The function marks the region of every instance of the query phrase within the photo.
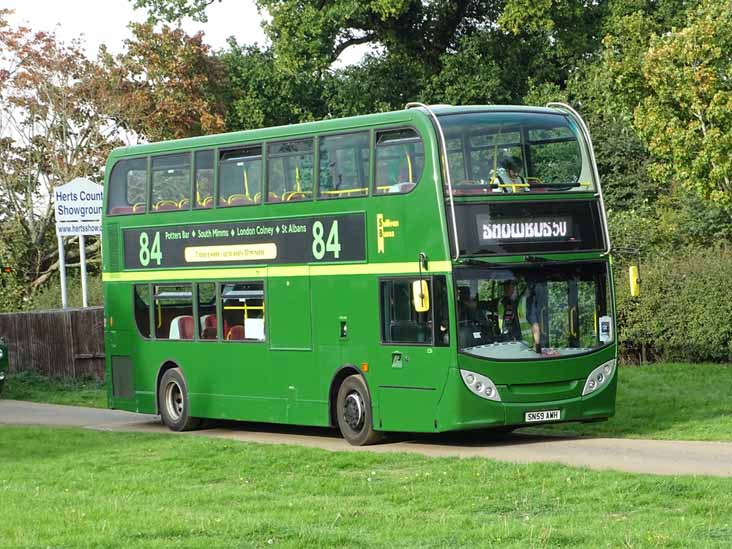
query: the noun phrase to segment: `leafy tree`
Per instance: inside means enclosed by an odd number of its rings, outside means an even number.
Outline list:
[[[150,23],[166,22],[178,21],[185,17],[190,17],[197,21],[206,22],[207,18],[204,10],[216,0],[134,0],[134,8],[144,8],[148,10]]]
[[[228,130],[240,130],[300,122],[324,117],[327,113],[323,93],[323,81],[305,73],[287,74],[275,62],[273,51],[251,46],[239,46],[231,39],[227,50],[220,54],[219,60],[222,64],[226,73],[228,88],[225,98],[227,109],[226,126]]]
[[[719,3],[705,0],[697,10],[693,11],[685,28],[654,39],[644,61],[644,73],[650,92],[641,102],[636,112],[635,122],[658,161],[653,164],[653,175],[659,180],[676,182],[705,199],[726,209],[732,210],[732,83],[729,78],[732,65],[732,5],[728,2]]]
[[[33,31],[25,27],[11,27],[7,20],[8,10],[0,10],[0,262],[13,266],[15,298],[3,306],[20,306],[36,287],[44,283],[58,268],[53,209],[50,197],[55,187],[82,176],[99,181],[108,152],[118,141],[115,127],[94,107],[100,102],[95,79],[96,67],[85,56],[79,44],[60,44],[53,34]],[[91,262],[99,260],[99,242],[91,240],[87,249]]]
[[[121,126],[152,141],[187,137],[220,132],[225,129],[225,112],[224,91],[227,87],[224,68],[219,59],[211,54],[209,46],[204,43],[202,32],[190,37],[184,31],[164,26],[158,32],[150,23],[131,25],[134,38],[126,41],[126,51],[114,57],[103,47],[100,55],[102,67],[98,80],[106,96],[105,101],[97,106]]]

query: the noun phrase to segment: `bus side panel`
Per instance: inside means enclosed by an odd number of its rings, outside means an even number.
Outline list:
[[[308,276],[270,277],[267,282],[267,320],[271,370],[274,385],[281,387],[287,403],[285,422],[295,424],[322,425],[326,424],[325,403],[320,392],[320,373],[316,365],[313,349],[310,280]]]
[[[311,278],[313,318],[319,319],[313,325],[314,342],[317,350],[317,367],[320,373],[319,399],[324,404],[322,421],[328,423],[330,419],[328,405],[330,387],[336,373],[342,366],[352,366],[362,371],[371,390],[372,408],[377,405],[375,391],[370,387],[373,365],[370,361],[370,351],[378,342],[378,310],[373,298],[373,275],[316,276]]]

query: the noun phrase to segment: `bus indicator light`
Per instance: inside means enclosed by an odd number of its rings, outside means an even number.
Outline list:
[[[369,371],[369,367],[368,363],[364,362],[365,363],[361,363],[361,371],[365,373]]]

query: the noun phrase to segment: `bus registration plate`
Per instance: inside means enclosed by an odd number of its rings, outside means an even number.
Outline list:
[[[533,411],[525,413],[525,423],[535,422],[556,421],[560,419],[560,410],[547,410],[545,411]]]

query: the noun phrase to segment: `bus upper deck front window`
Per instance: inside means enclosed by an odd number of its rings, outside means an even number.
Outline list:
[[[448,159],[454,195],[468,195],[496,193],[590,191],[595,189],[592,167],[585,144],[578,129],[569,118],[561,114],[529,112],[481,112],[463,114],[445,115],[440,117],[446,137]]]

